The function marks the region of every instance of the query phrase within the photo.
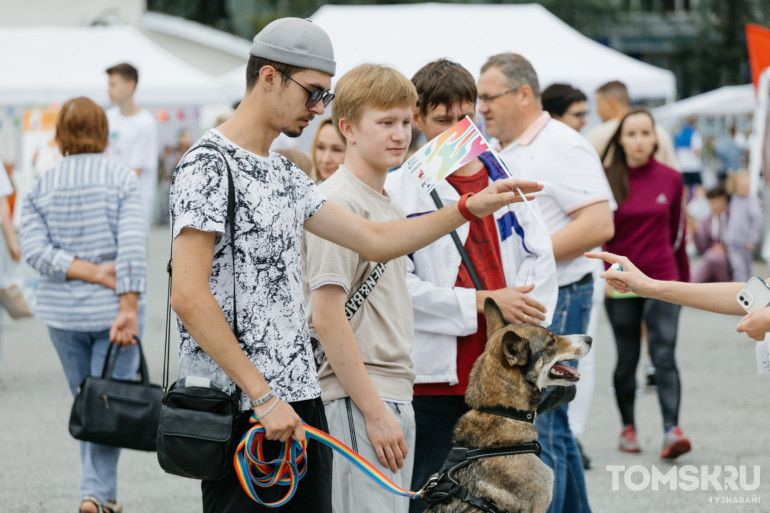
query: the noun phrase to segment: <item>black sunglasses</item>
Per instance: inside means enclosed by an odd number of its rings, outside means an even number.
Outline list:
[[[310,109],[320,101],[323,103],[325,109],[335,97],[334,93],[315,90],[311,91],[295,80],[284,72],[278,71],[284,76],[302,88],[308,95],[308,99],[305,104],[306,108]]]

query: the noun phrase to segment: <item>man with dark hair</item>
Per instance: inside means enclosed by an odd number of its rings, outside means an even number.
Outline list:
[[[567,84],[556,83],[551,85],[542,92],[542,102],[543,110],[547,111],[553,118],[564,123],[579,132],[584,127],[587,122],[587,98],[583,92]]]
[[[604,122],[590,131],[586,137],[599,155],[605,167],[609,165],[612,156],[611,151],[607,151],[609,143],[619,125],[620,120],[629,112],[631,105],[628,89],[624,83],[616,80],[608,82],[598,88],[595,95],[597,113]],[[654,155],[655,159],[664,164],[675,169],[680,169],[671,138],[665,130],[659,124],[655,125],[658,143],[658,148]]]
[[[514,323],[528,322],[550,324],[557,293],[554,259],[550,240],[525,205],[515,205],[460,227],[457,233],[483,288],[478,291],[451,238],[445,237],[411,255],[408,264],[407,282],[414,310],[415,329],[412,356],[417,374],[413,403],[417,428],[412,489],[419,489],[442,465],[452,446],[452,432],[457,421],[468,409],[463,399],[473,363],[483,351],[486,343],[485,298],[492,297],[500,305],[507,320]],[[467,116],[473,119],[475,115],[476,87],[473,77],[461,65],[441,58],[424,66],[412,78],[418,93],[418,106],[414,114],[414,122],[430,141]],[[462,167],[439,184],[434,191],[444,205],[456,203],[462,194],[483,190],[492,181],[505,175],[495,156],[488,152]],[[406,172],[401,169],[391,173],[385,183],[389,196],[396,199],[408,217],[439,208],[429,196],[415,188]],[[422,511],[426,504],[422,501],[411,501],[410,512]]]
[[[138,70],[132,65],[128,63],[121,63],[111,67],[106,70],[106,73],[110,76],[118,75],[126,81],[132,81],[134,84],[134,88],[138,83]]]
[[[531,63],[521,55],[506,53],[490,57],[483,67],[478,82],[479,112],[485,118],[487,133],[501,141],[503,156],[508,156],[517,167],[520,175],[544,181],[547,185],[538,199],[552,241],[558,284],[558,298],[550,328],[556,334],[587,334],[593,291],[592,264],[583,254],[613,237],[614,228],[611,212],[612,194],[596,153],[582,136],[564,124],[553,120],[542,108],[540,88],[537,75]],[[578,513],[590,511],[580,455],[568,422],[567,405],[538,416],[536,424],[543,449],[542,460],[554,470],[554,497],[548,512],[555,513],[567,512]]]
[[[158,163],[159,158],[157,125],[151,113],[138,107],[134,102],[134,95],[138,81],[138,70],[129,63],[121,63],[107,69],[109,97],[114,106],[106,110],[109,126],[109,143],[106,153],[108,157],[133,169],[139,177],[144,212],[147,222],[151,221],[157,181]]]
[[[279,441],[304,439],[303,421],[327,432],[328,428],[308,332],[302,286],[301,255],[302,229],[352,250],[371,261],[384,262],[419,249],[477,215],[485,215],[519,199],[510,192],[518,184],[525,193],[541,189],[535,183],[518,180],[499,181],[463,203],[417,219],[373,223],[327,200],[306,175],[282,156],[268,150],[279,133],[298,137],[316,115],[321,115],[334,97],[328,90],[336,67],[329,35],[309,20],[285,18],[272,22],[255,36],[250,52],[250,87],[230,119],[205,134],[180,161],[172,180],[170,196],[173,248],[172,306],[179,318],[180,366],[212,380],[219,377],[225,389],[234,392],[237,384],[241,413],[236,420],[239,437],[251,427],[249,417],[254,414],[265,429],[265,452],[274,455]],[[290,502],[280,508],[282,512],[331,512],[331,450],[312,439],[307,446],[307,471]],[[203,513],[274,511],[249,499],[233,471],[222,480],[202,482]],[[235,200],[235,219],[228,221],[228,175],[232,175]],[[267,502],[280,499],[283,489],[269,488],[260,493]]]

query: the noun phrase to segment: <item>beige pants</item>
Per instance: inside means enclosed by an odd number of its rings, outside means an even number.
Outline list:
[[[342,398],[324,404],[330,434],[351,448],[356,448],[358,453],[384,474],[389,479],[402,489],[409,490],[411,485],[413,463],[414,459],[415,429],[414,413],[411,404],[384,402],[387,407],[399,421],[408,449],[403,468],[394,473],[381,465],[368,438],[363,415],[352,400]],[[335,451],[333,462],[332,504],[334,513],[408,513],[410,499],[393,494],[371,479],[344,457]]]

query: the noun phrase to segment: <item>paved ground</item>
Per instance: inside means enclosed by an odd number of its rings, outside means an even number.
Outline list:
[[[660,414],[654,389],[646,391],[637,401],[637,417],[643,454],[623,455],[615,449],[620,423],[613,397],[608,393],[615,351],[606,318],[602,314],[595,349],[597,353],[597,379],[593,405],[583,442],[586,452],[593,458],[594,468],[586,473],[591,504],[595,512],[752,512],[770,512],[770,376],[756,376],[753,343],[733,330],[737,319],[685,309],[682,314],[678,353],[683,382],[681,422],[695,449],[672,465],[658,460],[662,434]],[[42,322],[32,319],[17,321],[5,318],[0,366],[0,513],[25,513],[31,511],[74,511],[78,501],[79,459],[76,442],[66,432],[71,400],[59,363]],[[199,483],[165,474],[158,466],[154,454],[126,450],[121,457],[119,496],[128,513],[183,512],[200,511]],[[151,278],[146,348],[153,382],[160,383],[166,284],[165,265],[168,254],[167,230],[159,227],[152,232],[150,242]],[[673,471],[679,478],[672,491],[669,484],[644,483],[651,476]],[[733,503],[759,495],[761,504]],[[740,490],[731,490],[729,480],[734,468],[738,475],[734,485]],[[770,276],[768,266],[759,266],[758,273]],[[741,491],[741,470],[746,488],[759,487]],[[624,466],[626,471],[606,469]]]

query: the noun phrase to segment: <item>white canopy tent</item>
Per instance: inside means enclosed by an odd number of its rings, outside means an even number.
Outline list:
[[[326,30],[332,40],[337,64],[337,78],[358,64],[369,62],[391,64],[410,77],[427,62],[443,57],[460,63],[477,78],[483,64],[489,56],[506,51],[520,53],[534,64],[542,87],[558,82],[565,82],[581,89],[589,96],[599,86],[611,80],[623,80],[633,99],[662,99],[672,102],[676,94],[676,81],[672,72],[634,59],[589,39],[560,20],[543,7],[536,4],[504,5],[478,5],[426,3],[397,5],[324,5],[309,18]],[[232,100],[243,94],[245,83],[245,65],[219,78],[220,83]]]
[[[490,55],[509,51],[519,53],[531,61],[538,74],[542,88],[556,82],[565,82],[581,89],[589,96],[599,86],[611,80],[621,80],[626,83],[633,99],[657,98],[672,102],[676,95],[674,73],[634,59],[587,38],[538,4],[509,5],[478,5],[426,3],[422,4],[354,6],[325,5],[310,17],[329,33],[334,47],[338,76],[357,65],[365,62],[390,63],[410,77],[427,62],[443,57],[459,62],[477,78],[483,64]]]
[[[140,70],[140,78],[135,101],[141,106],[200,105],[224,101],[221,88],[215,79],[185,63],[155,44],[132,26],[75,27],[0,27],[0,68],[2,75],[0,82],[0,105],[24,106],[63,101],[76,96],[86,96],[103,105],[108,104],[106,68],[120,62],[129,62]]]
[[[752,84],[732,86],[726,86],[695,96],[653,109],[654,117],[660,122],[667,122],[693,115],[702,116],[724,116],[747,115],[753,114],[756,107],[755,90]]]

